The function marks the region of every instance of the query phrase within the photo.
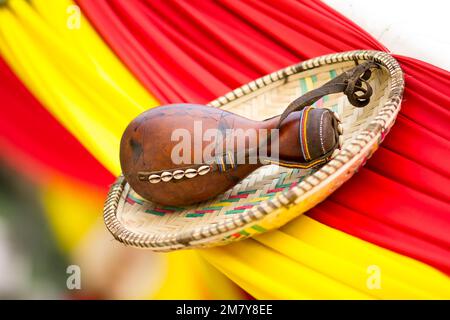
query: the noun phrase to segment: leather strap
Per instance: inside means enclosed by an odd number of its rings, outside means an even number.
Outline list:
[[[306,93],[289,104],[280,117],[278,129],[290,113],[301,110],[306,107],[311,105],[321,98],[330,94],[342,92],[347,96],[350,103],[356,107],[364,107],[370,102],[370,98],[373,92],[371,87],[367,80],[371,77],[371,68],[380,68],[374,61],[367,61],[349,70],[348,70],[326,83],[322,86]]]
[[[343,92],[347,97],[352,105],[360,108],[365,106],[369,103],[373,91],[368,81],[371,76],[371,68],[380,68],[374,61],[367,61],[361,64],[356,61],[356,67],[346,71],[318,88],[306,93],[289,104],[280,117],[278,127],[279,129],[283,121],[287,118],[289,114],[296,111],[300,111],[309,106],[324,96],[335,93]],[[316,159],[305,162],[298,162],[277,160],[266,157],[260,158],[256,157],[255,161],[265,164],[275,164],[287,167],[303,169],[311,168],[324,163],[328,161],[338,144],[336,136],[336,144],[330,151]],[[230,153],[225,153],[217,156],[212,166],[212,171],[218,171],[223,172],[236,167],[237,165],[236,161],[239,157],[239,151],[237,151],[230,157]],[[248,149],[243,155],[247,161],[251,153]],[[269,135],[266,142],[269,145],[271,136]]]

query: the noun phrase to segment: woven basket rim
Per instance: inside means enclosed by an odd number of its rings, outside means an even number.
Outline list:
[[[254,207],[237,214],[230,220],[194,227],[190,230],[177,233],[155,234],[134,232],[126,228],[119,220],[117,216],[117,211],[122,194],[129,186],[123,176],[119,176],[116,181],[111,187],[104,206],[104,223],[115,239],[127,245],[143,248],[149,248],[155,251],[168,251],[189,248],[211,246],[227,243],[222,239],[227,235],[235,232],[259,221],[266,219],[272,214],[281,210],[286,210],[313,195],[326,185],[331,183],[339,177],[346,182],[354,173],[343,172],[352,166],[363,165],[386,135],[393,124],[399,111],[404,88],[403,72],[398,63],[391,55],[385,52],[369,50],[357,50],[321,56],[292,65],[279,70],[250,82],[212,101],[209,105],[215,107],[221,107],[248,94],[252,93],[272,83],[283,80],[292,75],[326,65],[353,60],[368,60],[372,59],[385,67],[391,80],[388,98],[380,108],[373,120],[367,124],[363,130],[329,162],[324,165],[317,171],[306,178],[291,189],[283,192],[271,199],[266,200]],[[343,182],[328,191],[324,198],[312,203],[311,207],[315,206],[340,186]],[[309,209],[305,210],[292,214],[286,222],[281,222],[280,226]],[[342,177],[343,173],[348,176]]]

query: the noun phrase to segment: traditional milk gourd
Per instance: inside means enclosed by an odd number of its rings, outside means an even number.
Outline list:
[[[345,93],[352,104],[361,108],[369,102],[372,91],[366,80],[371,76],[370,68],[376,67],[374,63],[366,62],[344,73],[320,87],[305,94],[288,105],[282,115],[262,121],[255,121],[221,109],[199,104],[176,104],[163,106],[145,111],[131,122],[124,132],[120,147],[120,162],[125,179],[138,194],[147,200],[164,205],[179,206],[190,205],[213,198],[231,188],[253,171],[264,165],[275,164],[292,168],[306,169],[324,164],[342,144],[343,129],[338,115],[329,109],[312,107],[313,103],[325,95],[341,92]]]

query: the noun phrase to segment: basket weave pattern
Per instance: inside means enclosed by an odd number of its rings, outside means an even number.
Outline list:
[[[184,208],[158,206],[139,197],[129,186],[123,177],[119,177],[111,189],[104,207],[104,219],[107,227],[116,239],[128,245],[160,251],[224,244],[249,237],[280,226],[306,211],[324,199],[352,176],[357,169],[371,156],[392,126],[398,113],[404,87],[403,73],[396,60],[386,53],[375,51],[352,51],[319,57],[283,69],[253,81],[211,102],[211,106],[218,107],[255,120],[262,120],[281,113],[291,101],[308,91],[320,86],[342,72],[355,66],[355,61],[374,60],[384,67],[374,71],[370,83],[374,90],[370,104],[363,108],[353,108],[343,94],[328,95],[315,103],[315,107],[328,108],[340,114],[343,121],[344,131],[344,145],[339,154],[318,170],[304,170],[283,168],[271,165],[260,168],[224,194],[210,201]]]

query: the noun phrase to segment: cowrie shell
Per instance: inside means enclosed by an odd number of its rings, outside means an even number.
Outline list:
[[[340,116],[337,112],[333,112],[333,115],[338,122],[341,123],[342,123],[341,117]]]
[[[203,175],[207,174],[210,170],[210,167],[208,166],[202,166],[197,169],[199,170],[197,170],[199,175]]]
[[[175,170],[173,173],[173,178],[178,180],[179,179],[183,178],[185,174],[183,170]]]
[[[339,147],[340,148],[342,148],[344,141],[344,140],[343,136],[339,136],[339,141],[338,139]]]
[[[172,173],[168,172],[163,172],[161,175],[161,180],[165,182],[167,182],[171,180],[172,178]]]
[[[150,183],[154,183],[152,184],[159,183],[161,181],[161,177],[159,175],[153,174],[154,175],[150,175],[148,179]]]
[[[193,177],[197,176],[198,172],[197,174],[197,170],[193,169],[187,169],[185,172],[185,177],[190,178],[195,178]]]

